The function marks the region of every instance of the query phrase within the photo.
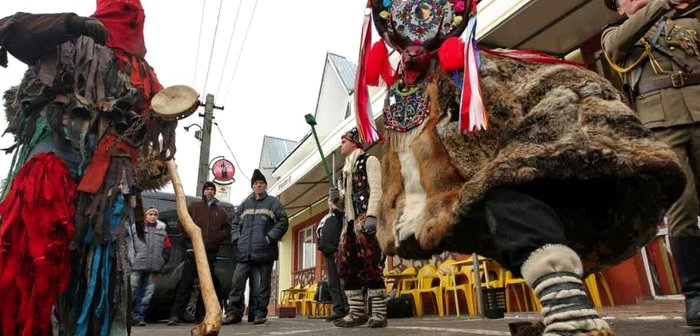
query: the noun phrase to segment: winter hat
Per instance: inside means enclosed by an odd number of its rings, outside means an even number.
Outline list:
[[[159,216],[159,210],[158,212],[157,208],[151,206],[151,207],[148,208],[145,212],[146,215],[152,212],[154,212],[156,216]]]
[[[604,3],[607,8],[613,11],[617,11],[618,5],[618,1],[616,0],[603,0]]]
[[[259,169],[255,169],[251,180],[251,189],[254,182],[259,180],[264,182],[266,185],[267,183],[265,176],[261,173]]]
[[[355,144],[357,148],[363,148],[358,131],[357,127],[353,127],[353,128],[341,136],[341,139],[345,139]]]
[[[202,193],[206,188],[210,187],[216,190],[216,187],[214,183],[210,181],[208,181],[204,183],[202,187]]]

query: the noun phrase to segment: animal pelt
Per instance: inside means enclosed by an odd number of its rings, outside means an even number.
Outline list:
[[[482,54],[482,88],[491,126],[489,130],[462,136],[458,131],[459,90],[451,74],[436,72],[428,86],[429,115],[418,136],[386,130],[387,145],[382,148],[383,194],[378,240],[386,253],[412,259],[423,259],[447,250],[467,254],[476,252],[495,258],[497,254],[483,212],[482,199],[495,187],[509,187],[525,191],[546,201],[558,212],[564,223],[569,245],[581,256],[586,274],[626,259],[653,237],[666,209],[681,195],[685,184],[685,177],[673,152],[653,136],[622,101],[619,92],[605,79],[590,71],[568,65],[535,63]],[[413,175],[421,181],[409,181]]]

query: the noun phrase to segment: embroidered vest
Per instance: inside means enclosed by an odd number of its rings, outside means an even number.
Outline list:
[[[352,174],[353,208],[356,219],[361,215],[367,212],[370,193],[370,189],[368,184],[366,164],[368,156],[368,153],[363,153],[357,159]]]

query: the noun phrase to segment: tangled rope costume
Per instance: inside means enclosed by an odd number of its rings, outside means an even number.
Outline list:
[[[367,85],[378,85],[380,77],[389,87],[384,109],[385,143],[382,150],[382,195],[377,238],[385,254],[423,260],[447,250],[467,254],[475,252],[495,259],[532,287],[543,305],[545,318],[541,326],[545,335],[612,335],[608,326],[592,307],[580,280],[588,274],[627,259],[653,237],[665,211],[680,195],[686,180],[673,152],[646,130],[607,80],[588,70],[537,52],[478,49],[474,37],[476,4],[472,1],[440,0],[370,0],[367,6],[382,39],[370,49],[370,13],[366,16],[355,92],[358,128],[367,143],[381,139],[367,112]],[[402,57],[396,74],[389,64],[385,42],[398,51]]]
[[[344,223],[336,259],[339,276],[344,281],[345,293],[348,299],[349,311],[345,317],[335,321],[336,326],[345,327],[355,327],[366,323],[373,328],[386,326],[386,291],[383,274],[383,263],[385,259],[375,235],[381,195],[381,171],[379,159],[364,152],[357,129],[353,128],[341,137],[355,146],[353,152],[347,156],[342,176],[339,183],[339,192],[336,196],[332,190],[330,200],[345,212]],[[366,303],[365,296],[365,288],[367,292],[367,300],[371,302],[371,318],[365,312]]]
[[[146,52],[143,35],[145,14],[139,0],[97,0],[97,11],[89,18],[70,13],[54,14],[17,13],[0,21],[0,64],[7,67],[7,52],[29,66],[20,85],[6,92],[4,96],[9,132],[15,136],[13,164],[0,208],[0,292],[4,293],[0,307],[0,335],[48,335],[53,317],[58,321],[57,329],[61,335],[101,335],[130,333],[129,266],[126,256],[125,221],[135,221],[143,237],[143,210],[139,194],[141,189],[159,189],[169,178],[158,172],[167,151],[174,156],[176,122],[156,119],[150,111],[150,99],[162,89],[152,69],[144,59]]]

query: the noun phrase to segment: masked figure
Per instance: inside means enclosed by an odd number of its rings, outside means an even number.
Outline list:
[[[680,195],[686,180],[673,152],[645,129],[609,81],[575,64],[532,51],[478,49],[474,37],[476,4],[472,1],[450,0],[371,0],[368,5],[355,93],[358,127],[364,141],[372,142],[381,139],[368,113],[367,85],[387,84],[387,93],[383,111],[382,196],[376,237],[385,253],[411,259],[426,259],[446,251],[470,254],[475,252],[494,259],[533,288],[544,308],[543,334],[548,335],[613,335],[607,323],[601,319],[585,294],[582,281],[587,275],[627,259],[654,236],[665,211]],[[397,69],[391,68],[385,42],[402,55]],[[370,15],[382,39],[370,48]]]
[[[90,17],[82,17],[72,13],[50,14],[18,13],[0,20],[0,65],[8,66],[8,53],[29,66],[21,83],[4,94],[9,133],[14,135],[16,144],[6,151],[14,153],[0,208],[0,292],[4,293],[0,307],[0,335],[48,335],[53,319],[59,335],[102,335],[130,333],[129,269],[125,239],[126,228],[135,221],[138,236],[143,238],[143,211],[139,195],[142,189],[159,189],[168,180],[160,168],[167,153],[175,155],[175,122],[156,118],[150,109],[150,99],[163,88],[145,58],[146,50],[143,33],[145,15],[139,0],[97,0],[97,11]]]

